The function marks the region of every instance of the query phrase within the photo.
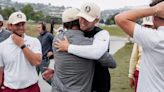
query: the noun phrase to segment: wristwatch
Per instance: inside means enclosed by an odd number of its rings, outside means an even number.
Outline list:
[[[24,43],[20,48],[23,50],[25,47],[26,49],[26,45]]]

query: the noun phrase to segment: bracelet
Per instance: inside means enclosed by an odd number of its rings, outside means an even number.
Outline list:
[[[20,48],[23,50],[25,47],[26,49],[26,45],[24,43]]]

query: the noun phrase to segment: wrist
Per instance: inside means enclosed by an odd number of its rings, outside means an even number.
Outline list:
[[[25,47],[26,49],[26,45],[24,44],[19,47],[23,50]]]

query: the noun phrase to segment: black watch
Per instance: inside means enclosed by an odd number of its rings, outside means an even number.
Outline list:
[[[24,43],[20,48],[23,50],[26,46]]]

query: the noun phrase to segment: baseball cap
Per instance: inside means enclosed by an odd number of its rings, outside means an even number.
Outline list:
[[[82,17],[87,20],[87,21],[92,22],[96,19],[99,19],[100,17],[100,12],[101,14],[100,7],[94,3],[90,2],[86,2],[88,3],[83,4],[81,7],[79,14],[76,16]]]
[[[25,14],[19,11],[20,12],[15,12],[10,15],[8,21],[8,23],[12,24],[16,24],[22,22],[26,22],[26,18]]]
[[[0,15],[0,21],[3,21],[3,18],[1,14]]]
[[[151,16],[147,16],[149,17],[144,17],[143,20],[142,25],[153,25],[153,17]]]
[[[63,23],[68,22],[74,21],[74,20],[78,19],[77,13],[78,15],[79,11],[79,10],[75,8],[69,8],[65,10],[62,15],[62,21]]]

